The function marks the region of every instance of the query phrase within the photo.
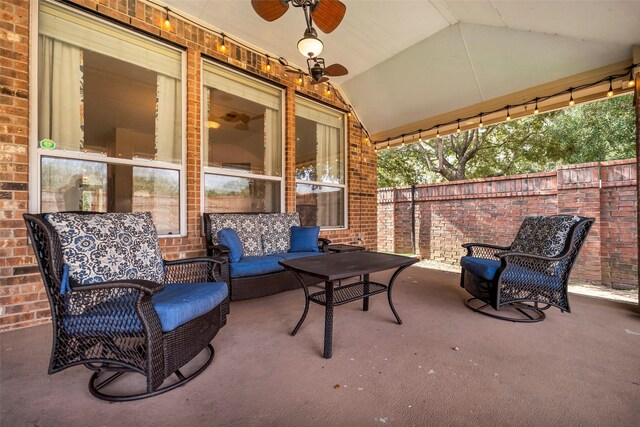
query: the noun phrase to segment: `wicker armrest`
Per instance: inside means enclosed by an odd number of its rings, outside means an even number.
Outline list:
[[[534,271],[549,276],[561,277],[567,269],[570,263],[564,261],[568,260],[570,253],[566,251],[554,257],[550,257],[519,252],[512,252],[503,252],[496,254],[500,259],[505,271],[513,267],[526,269],[530,271]]]
[[[467,256],[479,257],[480,258],[495,259],[496,254],[502,251],[506,251],[510,249],[510,246],[502,246],[489,244],[477,243],[466,243],[461,246],[467,249]]]
[[[507,259],[516,257],[534,260],[540,261],[553,262],[561,261],[569,255],[566,251],[554,257],[550,257],[519,252],[509,251],[511,252],[498,252],[494,255],[501,259],[503,258]]]
[[[323,238],[319,237],[318,240],[318,246],[322,252],[327,252],[328,254],[328,245],[331,244],[331,240],[326,238]]]
[[[166,261],[164,262],[167,269],[165,280],[168,283],[190,283],[214,281],[221,281],[228,282],[228,275],[227,258],[211,257],[199,257]]]
[[[124,289],[128,288],[137,290],[144,293],[151,295],[155,294],[163,290],[165,288],[162,284],[146,280],[121,280],[119,281],[106,282],[80,285],[76,284],[71,286],[73,292],[90,292],[99,290],[120,289]]]
[[[214,255],[227,256],[230,254],[230,250],[227,246],[218,244],[217,245],[213,245],[210,247]]]

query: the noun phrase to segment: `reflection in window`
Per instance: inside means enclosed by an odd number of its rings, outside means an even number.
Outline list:
[[[208,89],[209,98],[205,136],[206,140],[205,149],[205,165],[215,167],[248,171],[254,174],[277,176],[281,175],[280,115],[278,110],[273,109],[247,99],[216,89]]]
[[[202,107],[204,119],[203,135],[204,203],[206,212],[281,212],[282,189],[282,90],[264,83],[205,61],[203,65],[203,75],[204,97]]]
[[[343,154],[342,129],[313,121],[303,117],[296,116],[296,179],[300,180],[339,184],[344,184]]]
[[[344,188],[306,184],[296,184],[296,209],[300,216],[302,225],[321,225],[325,227],[345,227],[344,194]]]
[[[98,162],[46,157],[42,157],[41,180],[41,206],[43,212],[70,211],[123,212],[135,212],[150,211],[159,234],[178,234],[180,221],[179,184],[179,171],[123,165],[116,165]]]
[[[327,228],[346,228],[345,203],[345,169],[344,114],[297,96],[296,101],[296,116],[295,120],[296,138],[296,208],[304,225],[317,225]]]
[[[39,141],[46,138],[55,141],[56,148],[69,150],[103,154],[109,157],[132,159],[139,158],[177,163],[181,161],[180,113],[181,99],[181,85],[179,79],[99,53],[42,35],[39,44],[40,59],[39,112]]]
[[[280,212],[280,181],[273,181],[229,176],[208,174],[205,177],[205,212]]]

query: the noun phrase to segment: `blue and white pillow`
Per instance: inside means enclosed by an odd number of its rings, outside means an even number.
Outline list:
[[[243,249],[243,256],[259,256],[264,255],[261,237],[263,229],[259,218],[257,214],[229,214],[209,213],[211,228],[212,244],[219,244],[217,232],[225,228],[230,228],[235,230],[242,243]]]
[[[69,276],[81,284],[86,284],[122,280],[142,279],[160,283],[164,282],[164,265],[158,241],[156,228],[148,211],[140,213],[112,213],[96,214],[54,213],[48,214],[46,218],[57,232],[61,242],[64,263],[68,266]]]
[[[278,253],[285,253],[289,251],[290,247],[291,231],[291,226],[300,226],[300,220],[298,212],[292,213],[278,213],[260,214],[263,229],[262,234],[262,238],[263,250],[265,255],[270,255]]]

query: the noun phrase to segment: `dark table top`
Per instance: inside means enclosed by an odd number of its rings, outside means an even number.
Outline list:
[[[320,278],[326,281],[330,281],[342,279],[380,271],[388,270],[410,265],[419,262],[417,258],[367,251],[338,253],[321,256],[316,256],[294,259],[280,261],[279,263],[288,269]]]

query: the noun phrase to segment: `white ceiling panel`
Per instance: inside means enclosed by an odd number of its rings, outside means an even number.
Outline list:
[[[566,37],[495,27],[467,24],[460,24],[463,35],[483,100],[487,100],[512,93],[548,82],[600,67],[602,63],[611,64],[627,59],[631,56],[631,48],[610,43],[586,41]]]
[[[443,1],[449,12],[455,16],[460,23],[471,23],[492,26],[506,26],[506,24],[503,20],[498,9],[494,6],[492,1],[479,0],[475,1]]]
[[[608,42],[627,45],[640,42],[640,1],[617,1],[491,1],[498,11],[508,27],[523,30],[551,34],[555,34],[579,39]]]
[[[341,85],[350,98],[354,107],[372,133],[386,130],[399,124],[410,123],[443,111],[450,111],[481,100],[480,96],[458,26],[451,26],[404,51]]]

